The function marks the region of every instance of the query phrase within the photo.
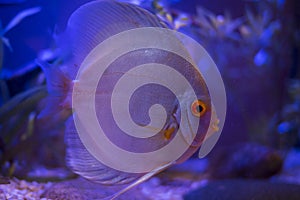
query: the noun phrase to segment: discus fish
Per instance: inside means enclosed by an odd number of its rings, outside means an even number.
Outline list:
[[[208,135],[217,131],[218,121],[204,80],[198,69],[181,57],[172,52],[157,48],[141,48],[135,47],[129,51],[120,55],[104,69],[102,59],[110,58],[111,54],[128,47],[113,45],[106,45],[103,51],[101,49],[111,37],[130,30],[151,27],[163,29],[169,29],[159,18],[147,11],[135,5],[113,1],[100,0],[87,3],[79,8],[71,15],[64,33],[56,39],[65,57],[65,64],[59,67],[38,61],[43,69],[47,79],[50,109],[46,109],[44,116],[48,115],[52,116],[63,111],[72,109],[73,113],[66,123],[65,138],[67,146],[67,164],[76,173],[92,181],[107,185],[130,184],[125,189],[112,196],[112,200],[133,187],[174,164],[180,163],[188,159],[200,146]],[[169,36],[174,44],[183,49],[185,48],[174,36]],[[102,77],[94,77],[94,69],[103,70]],[[180,145],[185,145],[184,150],[180,155],[174,156],[177,148],[181,149]],[[95,102],[94,106],[84,101],[91,96]],[[89,83],[93,83],[97,79],[97,89],[93,90]],[[92,125],[93,117],[97,118],[98,125]],[[144,82],[138,87],[132,89],[139,81]],[[124,42],[129,41],[132,37],[122,38]],[[92,135],[91,133],[99,128],[99,133]],[[79,109],[83,107],[84,112],[82,116]],[[154,67],[146,64],[157,63]],[[167,148],[174,144],[176,148]],[[151,40],[145,36],[144,41]],[[161,44],[165,42],[162,36]],[[150,134],[147,138],[144,133]],[[129,81],[128,88],[126,81]],[[87,83],[84,87],[79,87]],[[163,149],[163,154],[159,152]],[[85,75],[88,80],[84,79]]]

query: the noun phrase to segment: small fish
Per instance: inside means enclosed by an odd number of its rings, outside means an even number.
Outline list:
[[[177,159],[168,161],[144,173],[140,172],[136,173],[115,169],[100,161],[84,143],[83,136],[79,135],[78,124],[75,124],[79,111],[72,107],[74,89],[81,81],[77,76],[81,66],[94,51],[97,46],[110,37],[122,32],[143,27],[169,28],[158,17],[135,5],[113,1],[100,0],[88,3],[82,6],[71,15],[65,32],[57,41],[65,57],[65,63],[59,67],[38,61],[46,74],[49,97],[48,105],[51,109],[45,109],[44,116],[54,116],[64,110],[73,110],[73,113],[66,122],[65,137],[67,148],[67,164],[76,173],[92,181],[107,185],[130,184],[122,190],[109,198],[113,199],[156,174],[171,166],[185,161],[198,150],[204,139],[218,130],[218,120],[214,111],[205,82],[198,70],[192,65],[173,53],[152,48],[132,51],[125,56],[121,56],[113,62],[105,72],[99,81],[95,96],[95,107],[99,123],[102,127],[107,137],[119,147],[129,152],[143,153],[155,151],[169,144],[182,129],[182,135],[178,136],[190,146]],[[121,109],[127,105],[130,109],[132,120],[143,130],[151,132],[157,132],[157,134],[147,138],[135,138],[124,133],[115,122],[111,104],[112,94],[117,81],[127,74],[131,80],[142,77],[136,72],[128,72],[136,67],[147,63],[158,63],[171,66],[187,80],[193,89],[181,88],[177,96],[165,87],[154,84],[145,84],[132,94],[129,104],[119,105]],[[162,105],[165,109],[165,120],[161,128],[149,123],[148,111],[151,115],[153,105]],[[172,81],[172,76],[155,77],[144,75],[147,80],[153,78],[153,82],[164,79]],[[112,149],[103,149],[101,153],[105,159],[110,159]],[[78,96],[83,97],[91,95],[93,91],[85,90],[79,91]],[[199,124],[198,130],[193,128],[195,123]],[[129,91],[121,91],[123,96]],[[119,166],[126,165],[120,161]],[[107,52],[101,52],[100,56]],[[137,163],[131,163],[132,167]],[[182,88],[180,83],[177,87]],[[174,37],[174,42],[178,41]],[[97,55],[93,62],[97,60]],[[162,116],[157,116],[158,120]],[[170,151],[170,156],[174,152]]]

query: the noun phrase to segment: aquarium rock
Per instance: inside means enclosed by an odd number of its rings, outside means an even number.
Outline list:
[[[212,178],[220,179],[231,178],[267,178],[280,172],[283,164],[283,159],[278,152],[268,147],[253,143],[244,143],[222,148],[217,151],[211,156],[208,168],[208,172]]]
[[[218,200],[264,200],[270,199],[283,200],[299,200],[300,194],[300,186],[291,184],[283,183],[271,183],[267,181],[249,180],[223,180],[209,183],[205,186],[188,193],[184,196],[184,200],[213,200],[211,199]]]

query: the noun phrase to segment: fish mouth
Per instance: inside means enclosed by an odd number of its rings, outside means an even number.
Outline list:
[[[209,138],[221,129],[219,127],[220,120],[217,118],[212,117],[210,122],[208,130],[205,137],[205,140]]]

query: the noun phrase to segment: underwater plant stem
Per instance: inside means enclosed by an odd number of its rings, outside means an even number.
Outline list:
[[[23,110],[27,110],[29,108],[27,107],[35,106],[37,102],[46,97],[47,93],[47,91],[46,86],[39,86],[34,88],[17,95],[14,97],[0,108],[0,124],[2,124],[13,116],[19,113]]]
[[[17,95],[10,100],[6,103],[0,108],[0,124],[4,126],[1,129],[1,138],[4,144],[3,150],[3,154],[0,158],[0,167],[7,161],[12,161],[16,154],[28,147],[28,143],[34,131],[36,113],[32,111],[34,111],[37,105],[47,94],[46,86],[38,86],[34,88],[21,93]],[[9,173],[13,173],[13,166],[11,172]],[[25,124],[26,128],[23,128]]]

